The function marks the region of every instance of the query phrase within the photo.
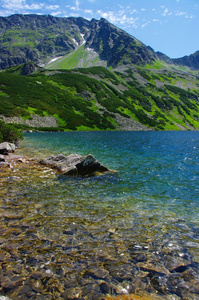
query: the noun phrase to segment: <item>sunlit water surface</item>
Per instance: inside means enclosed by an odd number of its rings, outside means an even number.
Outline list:
[[[10,171],[2,181],[2,192],[1,212],[3,216],[5,234],[1,241],[7,253],[12,256],[12,252],[9,247],[14,248],[16,252],[12,264],[16,269],[16,258],[21,267],[26,265],[21,273],[25,278],[38,270],[59,281],[58,295],[64,299],[96,299],[108,294],[136,293],[144,290],[149,293],[158,293],[165,296],[173,294],[174,299],[199,299],[199,290],[194,286],[198,286],[199,238],[199,132],[59,132],[57,133],[25,133],[19,152],[37,158],[43,158],[51,154],[66,154],[77,153],[83,155],[91,153],[103,164],[109,168],[117,171],[95,177],[70,177],[62,176],[51,170],[39,166],[26,168],[20,166],[14,172]],[[172,287],[178,285],[169,277],[174,273],[184,275],[185,270],[176,268],[193,265],[194,278],[185,280],[186,285],[182,290]],[[68,298],[67,292],[78,288],[79,298]],[[3,290],[6,294],[17,295],[15,299],[20,299],[18,290]],[[46,292],[56,299],[56,291],[45,286]],[[34,298],[36,293],[42,294],[43,282],[40,278],[42,287],[37,291],[33,290]],[[25,292],[21,292],[24,298],[28,297]],[[152,280],[158,274],[158,279]],[[88,284],[92,285],[88,291]],[[93,298],[88,297],[93,294]]]

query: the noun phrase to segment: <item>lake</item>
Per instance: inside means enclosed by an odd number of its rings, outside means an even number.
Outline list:
[[[25,133],[19,152],[37,158],[43,158],[51,154],[66,154],[77,153],[83,155],[91,154],[104,165],[115,171],[94,177],[67,177],[41,166],[18,166],[13,170],[7,170],[1,180],[1,200],[0,211],[2,236],[0,258],[3,262],[2,275],[11,281],[10,285],[3,284],[2,294],[14,299],[105,299],[107,294],[114,295],[131,294],[146,295],[163,299],[199,299],[199,132],[89,132]]]

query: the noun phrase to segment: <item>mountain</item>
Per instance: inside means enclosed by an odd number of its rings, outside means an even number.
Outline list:
[[[188,56],[185,56],[181,58],[175,59],[172,60],[174,64],[186,66],[192,69],[199,70],[199,51],[196,51],[195,53]]]
[[[0,69],[4,69],[8,67],[26,63],[31,61],[40,65],[47,65],[46,67],[63,68],[85,67],[92,66],[102,66],[115,68],[122,65],[139,65],[150,64],[157,60],[161,60],[167,63],[186,66],[195,69],[199,69],[199,51],[189,56],[177,59],[172,59],[160,52],[155,52],[152,48],[148,47],[134,37],[110,23],[104,19],[97,20],[93,19],[89,21],[80,17],[61,18],[48,15],[23,15],[18,14],[7,17],[0,17]],[[56,60],[55,64],[47,64]]]
[[[128,64],[141,64],[150,63],[154,61],[156,57],[155,52],[147,47],[142,43],[124,31],[113,25],[104,19],[98,20],[94,19],[90,21],[80,18],[59,18],[51,16],[29,15],[12,15],[12,16],[0,18],[0,31],[1,35],[0,42],[0,68],[4,69],[8,67],[32,61],[38,64],[44,65],[52,59],[58,57],[73,53],[76,50],[82,45],[85,51],[91,50],[99,57],[99,61],[105,62],[106,66],[115,68],[119,65]]]
[[[0,104],[0,118],[9,123],[16,123],[25,130],[30,127],[51,130],[199,130],[199,80],[197,75],[199,54],[198,52],[190,56],[173,60],[161,52],[156,52],[150,47],[145,45],[132,36],[103,19],[89,21],[82,18],[58,18],[51,16],[27,15],[14,15],[6,18],[0,17]]]

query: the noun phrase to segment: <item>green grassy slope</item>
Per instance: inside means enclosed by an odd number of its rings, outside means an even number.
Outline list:
[[[45,66],[45,68],[50,69],[62,69],[66,70],[67,69],[82,68],[86,68],[92,66],[100,66],[98,65],[106,66],[107,63],[103,61],[100,61],[99,56],[97,53],[90,49],[86,49],[85,50],[84,45],[82,45],[79,47],[74,51],[67,55],[66,56],[60,57],[54,61],[51,62]]]
[[[169,70],[158,68],[149,68],[135,67],[132,69],[127,69],[122,72],[114,72],[102,67],[97,67],[82,69],[78,69],[71,71],[58,70],[60,71],[39,69],[36,73],[28,76],[23,76],[19,75],[19,67],[13,68],[0,73],[0,114],[7,116],[20,116],[24,118],[31,118],[32,113],[40,115],[48,115],[55,116],[58,120],[60,125],[60,129],[73,130],[81,130],[85,129],[94,130],[113,130],[118,128],[115,115],[117,113],[124,117],[133,119],[151,128],[158,130],[199,130],[199,107],[198,103],[199,91],[199,81],[197,77],[191,74],[180,71]]]

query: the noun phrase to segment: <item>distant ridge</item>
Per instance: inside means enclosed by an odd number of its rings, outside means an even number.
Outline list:
[[[195,53],[188,56],[185,56],[181,58],[171,60],[176,64],[181,65],[183,65],[189,67],[192,69],[194,69],[199,70],[199,51],[196,51]]]

